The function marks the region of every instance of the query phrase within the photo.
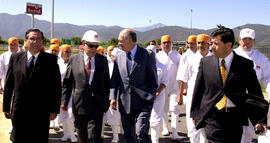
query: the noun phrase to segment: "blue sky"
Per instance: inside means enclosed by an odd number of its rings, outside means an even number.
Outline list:
[[[167,25],[175,26],[190,27],[191,15],[190,9],[193,9],[192,16],[192,28],[206,29],[215,28],[217,24],[221,24],[227,27],[234,28],[234,27],[246,24],[259,24],[270,25],[270,0],[55,0],[55,23],[69,23],[79,25],[105,25],[107,26],[118,25],[122,27],[139,27],[148,26],[157,23],[161,23]],[[43,14],[34,17],[38,19],[51,21],[51,6],[52,0],[0,0],[0,13],[21,14],[25,12],[25,3],[28,2],[43,4]]]

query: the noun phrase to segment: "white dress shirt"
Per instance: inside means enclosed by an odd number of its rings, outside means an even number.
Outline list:
[[[91,64],[91,73],[89,79],[89,84],[90,86],[93,79],[95,68],[95,56],[93,57],[91,57],[91,62],[90,60]],[[88,63],[88,58],[89,58],[85,52],[83,52],[84,54],[84,63],[86,67],[87,61]]]
[[[232,51],[228,56],[224,58],[225,62],[226,72],[227,70],[227,76],[228,76],[230,69],[233,58],[234,56]],[[227,97],[226,106],[227,107],[235,107],[235,104],[228,98]],[[221,64],[222,58],[219,58],[219,66],[221,66]]]

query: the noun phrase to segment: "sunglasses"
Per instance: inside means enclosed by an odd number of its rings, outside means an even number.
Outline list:
[[[86,44],[84,45],[86,45],[90,48],[96,48],[96,49],[100,46],[98,45]]]

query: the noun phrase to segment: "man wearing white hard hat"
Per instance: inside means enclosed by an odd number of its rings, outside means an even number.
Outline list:
[[[255,69],[258,80],[263,84],[266,89],[266,91],[270,96],[270,63],[268,59],[268,58],[258,51],[254,49],[255,39],[255,31],[252,29],[249,28],[245,28],[240,31],[240,46],[234,50],[237,54],[253,61],[254,63],[254,69]],[[241,143],[251,142],[254,135],[254,128],[250,122],[249,125],[250,126],[244,126],[243,134]]]
[[[71,96],[73,97],[73,105],[72,109],[74,114],[75,120],[75,126],[77,126],[80,143],[96,143],[100,142],[101,136],[102,120],[104,112],[108,111],[109,105],[109,97],[110,79],[107,58],[95,52],[100,41],[99,36],[95,31],[89,30],[83,35],[82,40],[84,47],[83,46],[84,51],[75,55],[71,56],[68,64],[66,74],[63,80],[63,93],[61,107],[64,111],[68,109],[68,103]],[[72,95],[72,90],[75,92]]]
[[[151,112],[150,121],[151,139],[152,143],[159,143],[160,129],[162,124],[163,116],[165,101],[165,92],[164,92],[168,82],[168,72],[167,67],[166,65],[161,63],[156,59],[156,64],[158,80],[158,86],[159,86],[156,93],[156,97],[154,101],[153,107]],[[154,53],[155,55],[156,53],[156,46],[152,45],[149,45],[146,49],[149,51]]]

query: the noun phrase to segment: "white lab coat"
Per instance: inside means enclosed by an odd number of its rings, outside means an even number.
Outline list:
[[[165,99],[165,89],[159,94],[160,95],[155,98],[153,106],[151,113],[150,121],[151,135],[152,142],[154,142],[159,139],[160,131],[160,126],[162,122],[163,113],[164,109]],[[157,60],[156,62],[158,81],[158,85],[163,84],[166,86],[167,86],[168,78],[168,71],[166,65],[165,65],[161,63]]]
[[[243,51],[241,47],[240,45],[238,48],[234,49],[235,53],[246,58],[253,61],[254,65],[254,69],[256,73],[257,77],[257,78],[264,86],[266,88],[266,92],[270,95],[270,63],[268,59],[268,58],[258,51],[252,48],[251,51],[247,52]],[[242,138],[241,143],[249,143],[251,142],[254,135],[254,127],[249,120],[249,126],[244,126],[243,129],[243,134]]]
[[[0,79],[2,79],[0,84],[2,84],[0,85],[4,88],[5,79],[8,68],[8,64],[9,64],[10,57],[12,54],[10,50],[7,50],[9,51],[3,53],[3,54],[0,55]],[[20,50],[19,47],[17,53],[21,51]]]
[[[108,124],[112,126],[112,125],[119,126],[121,125],[121,120],[120,113],[118,109],[118,108],[117,106],[117,110],[115,110],[110,107],[109,107],[108,111],[105,114],[103,118],[104,118],[103,121],[108,123]],[[109,66],[109,70],[110,76],[111,77],[113,71],[114,63],[112,61],[107,65]]]
[[[186,112],[186,121],[188,132],[188,137],[190,137],[191,142],[197,143],[198,142],[203,143],[207,142],[204,134],[204,130],[203,129],[197,130],[195,127],[195,126],[192,121],[192,118],[190,118],[190,111],[193,93],[194,88],[197,76],[199,70],[199,66],[202,56],[198,50],[192,59],[192,60],[187,61],[184,73],[180,75],[180,80],[187,83],[188,87],[187,94],[186,96],[182,96],[185,98]],[[205,57],[210,56],[213,54],[209,52],[208,53]]]
[[[179,81],[181,77],[182,77],[186,70],[186,63],[191,60],[192,60],[194,55],[195,55],[196,51],[195,53],[189,49],[187,49],[187,51],[183,54],[181,56],[177,72],[176,80]]]

